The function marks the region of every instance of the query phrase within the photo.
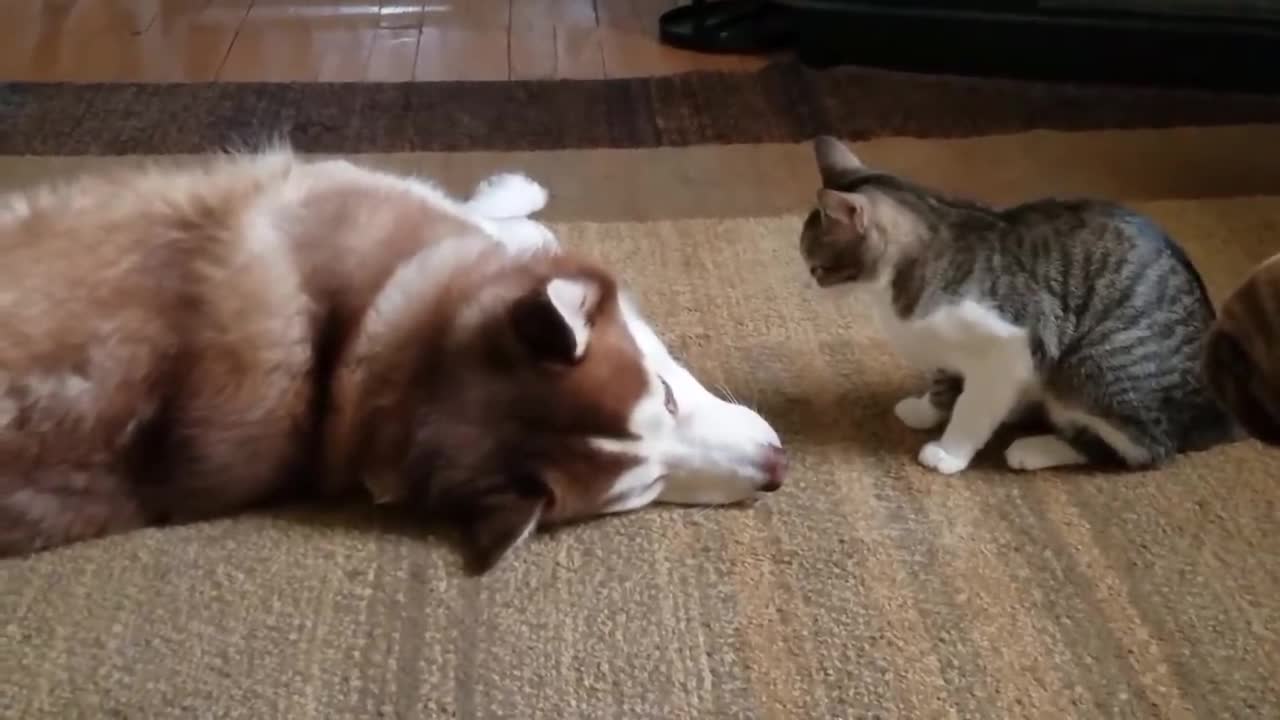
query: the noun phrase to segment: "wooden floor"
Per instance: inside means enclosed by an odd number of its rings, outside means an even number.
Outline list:
[[[763,64],[764,58],[699,54],[666,47],[657,42],[657,17],[676,0],[262,0],[0,0],[0,80],[97,82],[501,80],[543,78],[593,78],[655,75],[698,69],[751,69]]]

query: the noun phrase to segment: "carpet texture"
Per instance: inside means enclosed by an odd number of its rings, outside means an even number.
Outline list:
[[[803,124],[763,132],[760,118],[786,116],[787,92],[766,72],[735,124],[706,87],[748,82],[715,75],[590,84],[599,97],[649,95],[648,106],[687,129],[646,135],[593,125],[602,115],[560,116],[562,135],[520,138],[520,130],[440,129],[442,140],[379,133],[412,124],[410,100],[368,130],[346,122],[311,150],[351,153],[431,147],[441,151],[360,155],[363,162],[432,176],[459,192],[494,169],[525,168],[553,189],[548,215],[563,240],[617,267],[662,332],[709,387],[724,386],[772,419],[790,449],[793,472],[785,488],[746,509],[657,508],[537,536],[482,579],[466,578],[445,546],[387,525],[370,511],[331,512],[305,508],[120,536],[0,564],[0,718],[243,718],[1259,718],[1280,716],[1280,458],[1251,441],[1183,457],[1160,471],[1116,475],[1080,470],[1015,475],[999,466],[999,445],[958,478],[918,468],[914,454],[929,435],[905,429],[892,416],[892,404],[923,381],[892,354],[863,307],[813,289],[796,254],[798,226],[817,185]],[[881,108],[847,130],[867,160],[951,191],[1003,203],[1049,193],[1109,195],[1150,213],[1183,244],[1219,300],[1254,262],[1280,250],[1280,127],[1272,100],[1137,94],[1122,111],[1082,107],[1080,90],[996,84],[1035,100],[1033,113],[1006,96],[1007,116],[983,116],[963,80],[906,78],[907,90],[864,70],[803,74],[806,89],[832,85],[824,106]],[[8,187],[224,142],[207,118],[178,119],[205,134],[168,134],[159,101],[148,100],[124,129],[84,117],[79,131],[36,128],[0,137],[0,183]],[[48,108],[96,107],[104,95],[221,97],[231,106],[270,107],[266,88],[24,87],[25,116],[55,118]],[[578,85],[513,83],[350,90],[405,98],[499,96],[508,108],[538,94],[576,96]],[[300,118],[333,91],[283,86]],[[670,103],[651,100],[658,86],[679,89]]]

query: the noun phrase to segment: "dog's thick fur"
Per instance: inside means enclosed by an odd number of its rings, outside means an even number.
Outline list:
[[[537,526],[639,507],[668,491],[674,501],[725,502],[779,485],[781,468],[777,436],[753,412],[725,404],[748,429],[727,446],[739,454],[702,460],[670,449],[727,447],[679,435],[680,412],[671,388],[690,395],[690,406],[707,406],[709,395],[666,353],[605,269],[558,248],[545,226],[523,217],[543,207],[547,193],[526,177],[494,176],[464,204],[423,182],[364,169],[343,161],[307,161],[286,150],[208,158],[187,166],[120,171],[0,198],[0,556],[26,553],[145,526],[222,516],[289,495],[339,495],[365,486],[377,502],[396,503],[459,530],[471,568],[481,572]],[[730,470],[734,493],[666,488],[666,477],[678,468]]]
[[[1206,343],[1203,371],[1207,384],[1218,401],[1241,426],[1242,432],[1268,445],[1280,446],[1280,253],[1254,267],[1224,301]]]

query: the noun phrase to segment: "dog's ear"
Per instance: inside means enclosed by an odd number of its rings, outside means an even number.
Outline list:
[[[531,474],[520,474],[509,477],[502,488],[477,499],[464,516],[455,519],[460,549],[468,572],[478,575],[488,572],[512,549],[529,537],[536,529],[549,500],[549,493],[541,479]]]
[[[606,290],[600,280],[586,277],[553,278],[520,298],[512,305],[509,316],[510,324],[517,340],[537,361],[560,365],[574,364],[583,357],[590,342],[592,318]]]

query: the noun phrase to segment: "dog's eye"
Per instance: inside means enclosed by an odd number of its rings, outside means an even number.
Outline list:
[[[665,379],[659,378],[662,383],[664,391],[664,399],[666,410],[673,416],[677,414],[678,408],[672,388]]]

